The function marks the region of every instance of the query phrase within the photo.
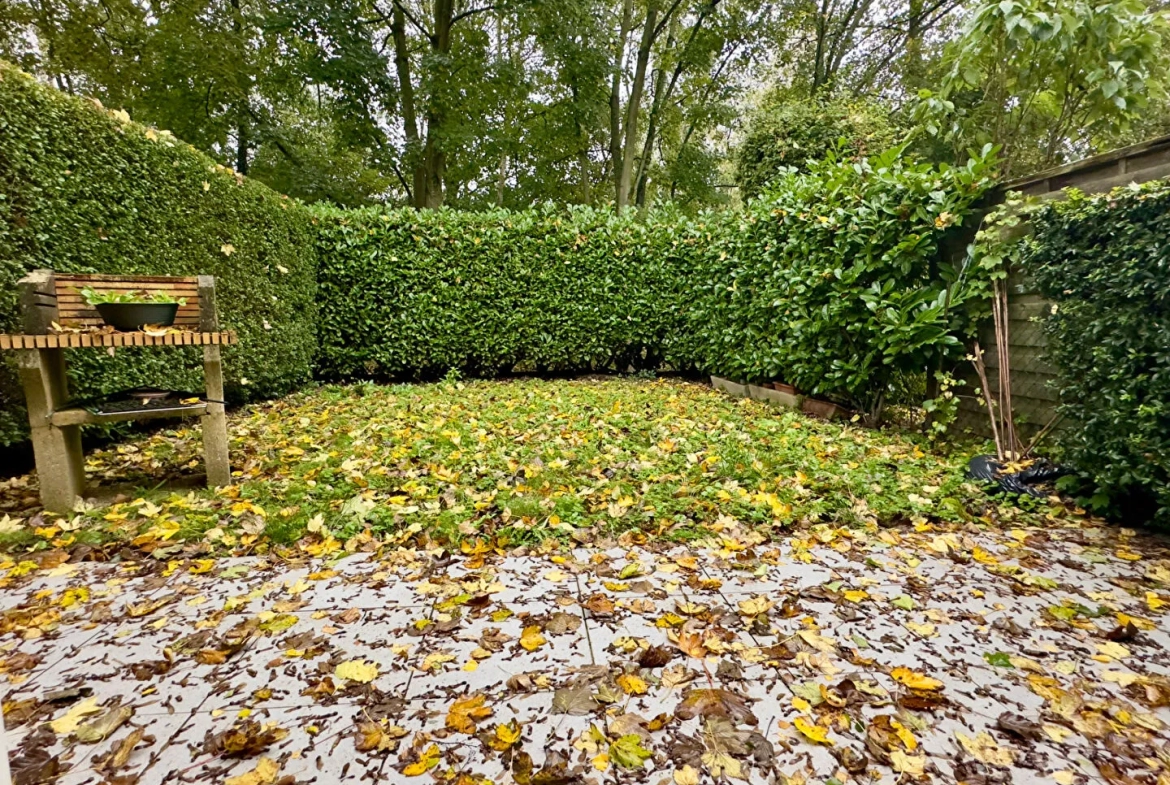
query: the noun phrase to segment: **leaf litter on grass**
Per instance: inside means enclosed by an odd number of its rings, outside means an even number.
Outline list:
[[[178,767],[209,766],[206,782],[268,783],[379,772],[410,781],[586,782],[608,776],[651,782],[770,781],[792,783],[902,781],[1159,783],[1170,781],[1164,748],[1170,740],[1169,555],[1162,541],[1092,521],[1057,503],[1029,512],[996,506],[964,487],[956,465],[900,439],[721,399],[689,384],[524,383],[378,389],[355,403],[333,387],[250,410],[232,424],[241,448],[242,483],[226,493],[142,498],[80,512],[81,521],[40,517],[39,547],[0,564],[0,666],[6,723],[25,734],[12,762],[24,782],[70,782],[92,764],[108,779],[149,775],[156,758]],[[215,696],[198,737],[154,733],[149,722],[194,684]],[[121,534],[118,546],[76,539],[93,523]],[[94,642],[57,668],[74,632]],[[162,436],[144,440],[127,464],[154,471],[140,456]],[[899,506],[902,493],[933,500],[932,505]],[[116,471],[118,456],[103,452],[96,464]]]

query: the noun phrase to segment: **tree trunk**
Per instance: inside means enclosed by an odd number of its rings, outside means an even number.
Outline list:
[[[824,73],[828,32],[828,22],[829,0],[823,0],[815,18],[815,32],[816,38],[813,79],[810,92],[815,96],[822,86],[825,78]]]
[[[907,35],[903,73],[903,82],[910,94],[914,95],[923,86],[924,68],[922,52],[922,44],[924,13],[924,0],[909,0]]]
[[[581,146],[577,153],[577,160],[579,171],[580,194],[579,199],[581,204],[590,204],[592,200],[592,190],[590,176],[591,162],[589,156],[589,136],[578,114],[574,113],[574,121],[576,134]],[[574,108],[579,105],[580,97],[576,84],[570,86]]]
[[[507,153],[501,153],[498,169],[496,192],[496,203],[497,207],[503,207],[504,203],[504,195],[507,177],[508,157]]]
[[[618,43],[611,84],[610,105],[610,122],[609,161],[610,172],[614,179],[615,193],[619,202],[621,197],[620,178],[620,162],[622,158],[621,129],[621,88],[624,63],[626,40],[631,28],[633,8],[633,0],[624,0],[618,39]]]
[[[248,155],[249,149],[249,139],[247,122],[242,119],[238,123],[237,130],[237,139],[236,162],[235,168],[238,173],[242,175],[248,175],[249,163]]]
[[[248,106],[250,85],[246,84],[236,86],[241,91],[242,95],[236,109],[236,159],[235,170],[240,174],[245,176],[248,172],[249,130]],[[239,0],[231,0],[230,4],[232,11],[231,24],[235,39],[234,45],[237,50],[236,54],[243,63],[247,51],[243,41],[244,35],[241,8]]]
[[[425,170],[426,190],[424,206],[433,209],[442,207],[445,197],[444,190],[446,162],[446,153],[443,147],[443,134],[446,116],[446,111],[441,101],[429,100],[427,106],[427,130],[423,161]],[[434,33],[432,39],[432,46],[440,64],[438,71],[435,75],[437,81],[445,82],[449,76],[446,72],[451,45],[451,31],[454,15],[454,0],[434,0]]]
[[[624,149],[618,180],[617,199],[617,208],[620,210],[628,205],[638,131],[638,118],[648,63],[652,46],[654,42],[658,11],[658,0],[650,0],[647,11],[626,113]]]
[[[659,69],[656,77],[652,105],[648,120],[648,126],[635,180],[635,204],[640,208],[645,207],[649,164],[653,155],[653,147],[657,131],[659,115],[667,97],[667,77],[665,69]],[[677,16],[672,20],[665,48],[670,51],[675,41],[677,26]],[[681,58],[674,71],[669,84],[672,89],[682,68]]]
[[[681,75],[687,64],[687,56],[708,15],[715,10],[720,0],[714,0],[703,7],[691,29],[685,45],[676,63],[668,83],[664,84],[664,71],[659,72],[649,119],[647,133],[636,181],[636,203],[639,208],[645,207],[649,164],[652,159],[653,149],[657,136],[661,112],[671,97]],[[667,50],[671,50],[677,37],[678,15],[674,14],[670,20],[671,24],[666,46]]]
[[[392,20],[392,36],[394,41],[396,74],[399,84],[399,97],[400,109],[406,141],[407,163],[411,168],[413,188],[408,195],[413,205],[417,208],[425,206],[426,192],[425,171],[423,167],[416,114],[414,90],[412,83],[404,14],[399,4],[394,2]]]

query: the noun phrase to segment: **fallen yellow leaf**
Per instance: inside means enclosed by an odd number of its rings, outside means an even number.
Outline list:
[[[228,778],[224,780],[224,785],[268,785],[275,782],[279,769],[279,764],[273,760],[262,756],[258,761],[254,769],[243,774]]]
[[[338,678],[361,683],[369,683],[378,677],[378,669],[376,664],[362,660],[351,660],[339,664],[335,669],[334,675]]]
[[[646,693],[648,688],[646,682],[640,677],[634,674],[623,674],[617,677],[616,681],[619,687],[628,695],[642,695]]]
[[[773,607],[774,603],[762,596],[760,596],[741,601],[737,604],[741,614],[754,617],[765,613]]]
[[[404,767],[403,772],[406,776],[418,776],[423,774],[438,764],[441,754],[437,745],[431,744],[422,754],[419,760]]]
[[[804,717],[797,717],[794,721],[794,725],[800,733],[813,742],[832,746],[833,742],[828,737],[828,730],[822,726],[814,724]]]
[[[67,735],[74,732],[81,723],[82,719],[86,716],[100,712],[96,697],[90,697],[72,706],[66,714],[50,723],[51,729],[59,735]]]
[[[520,645],[525,649],[530,652],[534,651],[547,642],[547,641],[541,633],[541,628],[536,624],[525,627],[519,640]]]
[[[914,689],[932,691],[941,690],[944,686],[942,682],[938,680],[916,672],[904,667],[897,667],[891,672],[891,676],[898,682],[909,688]]]
[[[476,721],[484,719],[492,715],[493,711],[490,707],[485,706],[485,697],[481,695],[471,695],[454,702],[449,709],[446,720],[447,727],[458,732],[465,733],[470,735],[476,733]]]

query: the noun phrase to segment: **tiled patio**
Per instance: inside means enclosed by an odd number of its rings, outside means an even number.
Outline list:
[[[1170,599],[1170,553],[1159,540],[1106,528],[940,531],[924,526],[865,532],[827,528],[798,531],[781,545],[753,544],[748,537],[667,550],[619,544],[552,554],[454,556],[405,550],[294,563],[272,557],[61,563],[52,555],[10,567],[0,587],[0,671],[16,783],[235,783],[428,782],[715,782],[728,777],[754,782],[837,782],[1168,783],[1170,633],[1162,608]]]

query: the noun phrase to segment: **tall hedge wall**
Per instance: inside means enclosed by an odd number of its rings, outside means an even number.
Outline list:
[[[228,354],[229,394],[234,400],[285,393],[317,373],[327,377],[433,377],[454,369],[479,376],[519,370],[568,371],[687,368],[753,381],[782,377],[809,391],[875,410],[898,372],[920,372],[949,352],[959,352],[969,304],[980,293],[978,276],[957,287],[960,269],[939,262],[939,247],[989,183],[982,160],[958,169],[911,164],[896,151],[864,161],[824,161],[803,172],[783,171],[764,195],[740,211],[687,216],[671,211],[615,215],[610,207],[543,208],[478,213],[386,209],[304,208],[211,162],[181,142],[82,100],[62,95],[8,66],[0,67],[0,330],[18,326],[14,282],[29,269],[157,274],[212,274],[218,276],[222,322],[241,333],[241,346]],[[192,387],[199,382],[196,354],[138,350],[117,355],[75,352],[74,386],[88,395],[145,383]],[[22,438],[23,422],[10,369],[0,374],[0,444]]]
[[[1170,183],[1163,181],[1092,197],[1073,192],[1066,201],[1050,204],[1030,219],[1033,233],[1025,245],[1022,264],[1056,308],[1046,320],[1050,357],[1058,369],[1061,409],[1073,426],[1062,430],[1061,441],[1069,459],[1097,488],[1091,504],[1135,517],[1151,516],[1162,526],[1170,525],[1170,238]]]
[[[310,379],[316,342],[315,227],[307,210],[255,182],[240,178],[174,137],[130,122],[124,114],[107,111],[90,101],[67,96],[0,61],[0,331],[19,330],[15,282],[35,267],[77,272],[216,276],[221,326],[239,331],[241,343],[226,352],[228,395],[233,400],[283,394]],[[202,379],[198,355],[191,350],[122,350],[113,358],[98,352],[73,351],[72,389],[78,394],[99,394],[141,384],[196,388]],[[27,424],[11,361],[0,360],[0,445],[23,440]]]
[[[580,207],[565,209],[546,207],[520,212],[499,211],[478,213],[373,208],[351,211],[318,208],[321,314],[319,369],[326,377],[375,376],[430,378],[454,369],[473,375],[492,375],[513,370],[578,371],[658,367],[680,332],[683,306],[679,296],[690,247],[676,239],[686,221],[675,215],[657,215],[642,223],[634,215],[616,216],[612,209]]]
[[[688,368],[750,381],[784,378],[805,389],[875,410],[897,373],[922,372],[946,353],[960,354],[971,298],[981,295],[978,275],[957,286],[959,268],[939,262],[939,246],[990,184],[984,160],[956,169],[912,164],[893,151],[865,162],[827,160],[802,174],[790,169],[743,211],[688,216],[672,212],[616,215],[608,208],[555,208],[477,213],[375,209],[352,211],[318,208],[321,310],[320,371],[327,376],[433,377],[452,369],[483,376],[519,369],[576,371],[601,369]]]

